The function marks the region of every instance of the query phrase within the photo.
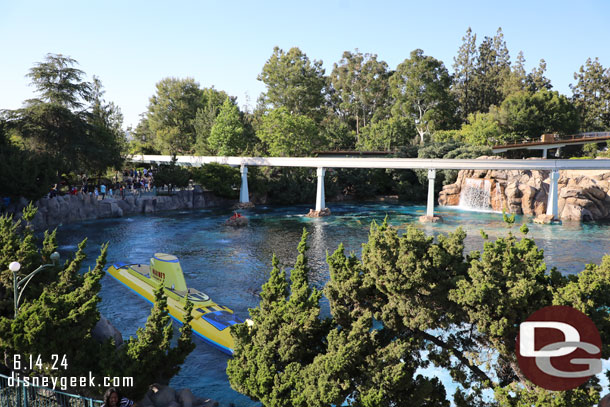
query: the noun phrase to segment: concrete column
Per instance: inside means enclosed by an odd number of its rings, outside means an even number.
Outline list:
[[[547,210],[546,215],[553,215],[553,220],[558,220],[558,190],[559,170],[553,170],[550,174],[550,186],[547,205]]]
[[[426,216],[430,217],[434,217],[434,186],[436,173],[436,169],[428,169],[428,177],[429,183],[428,188],[427,211]]]
[[[248,203],[249,201],[248,181],[247,178],[248,169],[245,165],[241,165],[240,169],[241,175],[241,180],[240,199],[240,203]]]
[[[543,149],[543,156],[541,156],[545,159],[547,159],[548,151],[548,149]]]
[[[315,210],[318,211],[325,209],[325,202],[324,185],[324,181],[325,169],[321,167],[317,167],[317,180],[318,180],[317,184],[316,205]]]

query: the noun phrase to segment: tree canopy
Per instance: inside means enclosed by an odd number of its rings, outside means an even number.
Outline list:
[[[252,323],[231,328],[236,342],[234,358],[228,362],[227,372],[233,388],[268,406],[393,406],[397,405],[450,406],[446,391],[438,379],[423,376],[420,369],[432,366],[447,370],[456,388],[452,402],[457,406],[590,406],[600,401],[596,377],[574,390],[553,392],[532,385],[521,373],[516,360],[515,343],[519,325],[533,312],[551,304],[572,306],[591,317],[602,334],[602,359],[610,352],[607,310],[610,300],[606,294],[610,288],[610,257],[606,256],[600,265],[589,265],[578,275],[563,276],[554,269],[548,271],[542,252],[528,236],[527,226],[522,226],[518,235],[511,232],[492,241],[483,233],[483,251],[464,252],[465,233],[460,229],[434,238],[409,225],[403,235],[385,222],[381,225],[372,224],[368,241],[363,247],[361,259],[345,254],[343,246],[327,258],[330,270],[330,279],[323,291],[330,308],[330,316],[323,317],[321,311],[321,292],[308,286],[305,231],[298,249],[299,254],[289,280],[274,256],[269,281],[263,285],[259,306],[251,310]]]

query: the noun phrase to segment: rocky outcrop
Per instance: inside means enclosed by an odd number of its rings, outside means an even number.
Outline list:
[[[330,216],[331,212],[329,208],[325,208],[323,209],[318,211],[313,209],[310,209],[309,213],[305,216],[314,218],[317,217],[321,217]]]
[[[94,196],[83,194],[59,196],[51,198],[42,198],[34,204],[38,207],[38,211],[31,225],[37,230],[43,230],[63,224],[88,220],[107,218],[116,218],[134,214],[147,214],[163,211],[185,209],[196,209],[220,205],[230,206],[234,201],[218,198],[208,191],[204,191],[197,185],[193,190],[179,191],[170,196],[144,196],[136,197],[131,195],[124,198],[107,198],[103,200],[98,200]],[[8,211],[20,216],[22,210],[28,203],[25,199],[21,199],[9,206]]]
[[[459,204],[460,200],[460,195],[468,179],[487,179],[491,182],[490,195],[490,205],[493,210],[532,216],[536,217],[546,213],[550,181],[549,176],[551,171],[521,170],[460,170],[456,183],[444,186],[439,196],[439,205],[452,206]],[[561,220],[585,221],[592,220],[610,219],[610,198],[608,194],[610,185],[610,171],[560,171],[558,202],[558,215]],[[480,157],[490,159],[495,157]]]

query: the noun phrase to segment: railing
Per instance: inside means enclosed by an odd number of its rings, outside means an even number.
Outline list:
[[[30,383],[26,383],[21,380],[14,380],[7,376],[0,374],[0,407],[98,407],[102,405],[102,401],[63,392],[39,386],[35,386]]]
[[[550,140],[528,140],[522,141],[518,143],[498,145],[494,145],[491,149],[512,148],[516,148],[528,146],[542,146],[548,144],[552,144],[569,141],[574,141],[578,140],[580,141],[588,139],[599,139],[599,141],[603,141],[610,138],[610,132],[588,132],[584,133],[579,133],[571,135],[559,136],[554,137]]]

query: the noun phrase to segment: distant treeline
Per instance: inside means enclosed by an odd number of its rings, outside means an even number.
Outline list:
[[[101,81],[94,76],[92,83],[84,80],[85,73],[73,67],[77,62],[67,56],[48,54],[43,62],[36,63],[28,75],[39,94],[39,98],[26,101],[21,109],[0,112],[0,195],[38,198],[63,174],[85,172],[100,175],[110,168],[120,168],[127,153],[219,155],[310,156],[319,151],[336,150],[384,151],[399,157],[438,157],[469,158],[488,153],[490,145],[539,138],[542,133],[570,134],[581,131],[610,130],[610,69],[603,67],[597,59],[588,59],[575,75],[570,96],[554,91],[543,60],[530,72],[525,71],[522,51],[513,62],[500,28],[494,36],[477,41],[477,36],[468,29],[454,59],[452,75],[443,62],[416,49],[393,70],[375,54],[346,51],[328,74],[322,66],[322,61],[312,60],[298,47],[285,51],[276,47],[257,78],[267,86],[253,110],[240,111],[235,98],[216,88],[203,88],[192,78],[165,78],[159,81],[139,124],[135,129],[124,130],[121,111],[114,103],[105,101]],[[412,187],[421,183],[415,173],[339,171],[336,175],[337,188],[347,192],[366,190],[369,194],[393,192],[418,198]],[[264,193],[293,184],[293,180],[309,176],[290,170],[260,172],[267,182],[277,182],[277,186],[267,185]],[[298,185],[294,194],[277,194],[298,202],[308,188]]]

